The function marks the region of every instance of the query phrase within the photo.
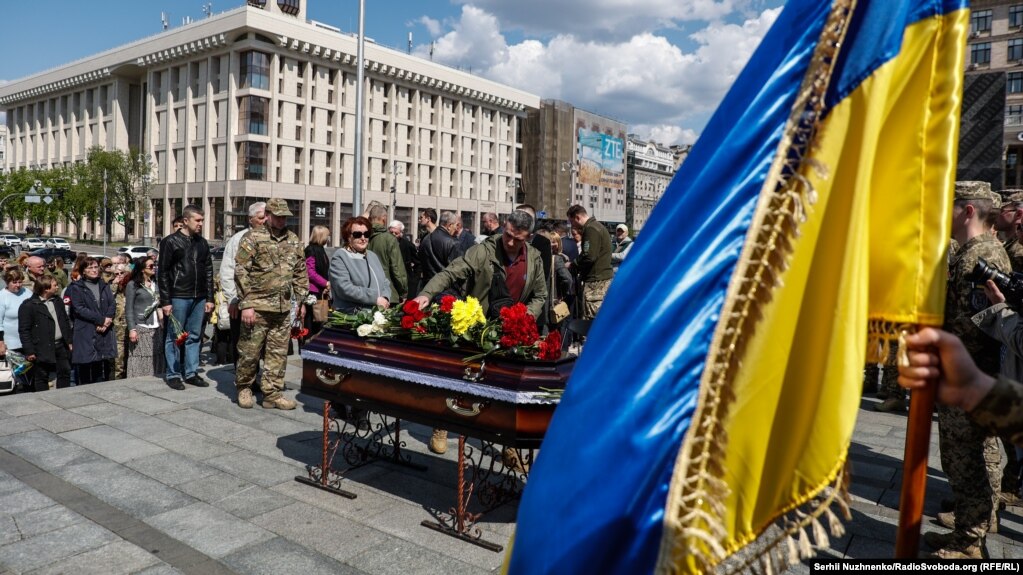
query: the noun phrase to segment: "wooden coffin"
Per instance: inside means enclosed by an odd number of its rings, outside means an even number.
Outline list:
[[[519,447],[536,447],[543,438],[557,402],[540,388],[563,389],[574,365],[575,356],[553,361],[535,361],[501,357],[491,357],[467,366],[462,360],[475,352],[429,342],[388,339],[360,338],[350,330],[326,328],[305,345],[301,353],[303,360],[302,392],[326,399],[505,445]]]

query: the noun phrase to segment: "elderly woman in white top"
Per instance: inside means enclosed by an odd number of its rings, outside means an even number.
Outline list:
[[[0,355],[6,355],[8,349],[20,352],[23,344],[20,339],[18,319],[20,305],[32,295],[31,291],[21,286],[26,277],[23,272],[17,269],[10,269],[3,273],[3,278],[6,283],[6,287],[0,291],[0,318],[3,341],[0,345]]]
[[[344,223],[341,232],[346,247],[335,251],[330,261],[330,277],[333,308],[344,313],[352,313],[377,306],[384,309],[390,306],[391,292],[389,281],[376,254],[367,249],[370,235],[371,225],[367,218],[361,216],[351,218]]]

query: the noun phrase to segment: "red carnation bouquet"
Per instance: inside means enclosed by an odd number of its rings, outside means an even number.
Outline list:
[[[179,347],[183,346],[190,334],[183,329],[179,321],[170,313],[169,316],[175,336],[175,345]]]

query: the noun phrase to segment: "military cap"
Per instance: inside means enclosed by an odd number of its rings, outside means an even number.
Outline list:
[[[1007,189],[1002,191],[1003,200],[1003,204],[1012,204],[1017,205],[1023,204],[1023,190],[1019,189]]]
[[[992,192],[990,184],[984,181],[957,181],[955,184],[955,191],[954,200],[991,200],[997,195]]]
[[[1003,199],[1001,195],[996,192],[991,192],[990,197],[991,195],[992,207],[995,209],[1000,209],[1003,203]]]
[[[265,213],[272,214],[278,216],[293,216],[293,214],[288,207],[286,201],[280,198],[271,198],[266,202]]]

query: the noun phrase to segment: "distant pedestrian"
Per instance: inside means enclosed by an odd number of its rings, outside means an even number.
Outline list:
[[[70,284],[66,292],[71,304],[71,319],[73,323],[72,353],[71,360],[75,370],[78,385],[107,381],[112,375],[112,361],[116,354],[116,347],[113,331],[113,322],[115,311],[114,296],[108,285],[100,277],[100,265],[96,258],[84,258],[79,271],[80,279]]]
[[[35,283],[33,296],[24,302],[19,309],[19,334],[25,359],[34,363],[29,373],[34,392],[49,390],[48,376],[51,371],[56,372],[56,388],[70,388],[71,359],[70,340],[72,336],[72,328],[62,302],[57,295],[60,289],[59,284],[54,277],[44,277]]]

